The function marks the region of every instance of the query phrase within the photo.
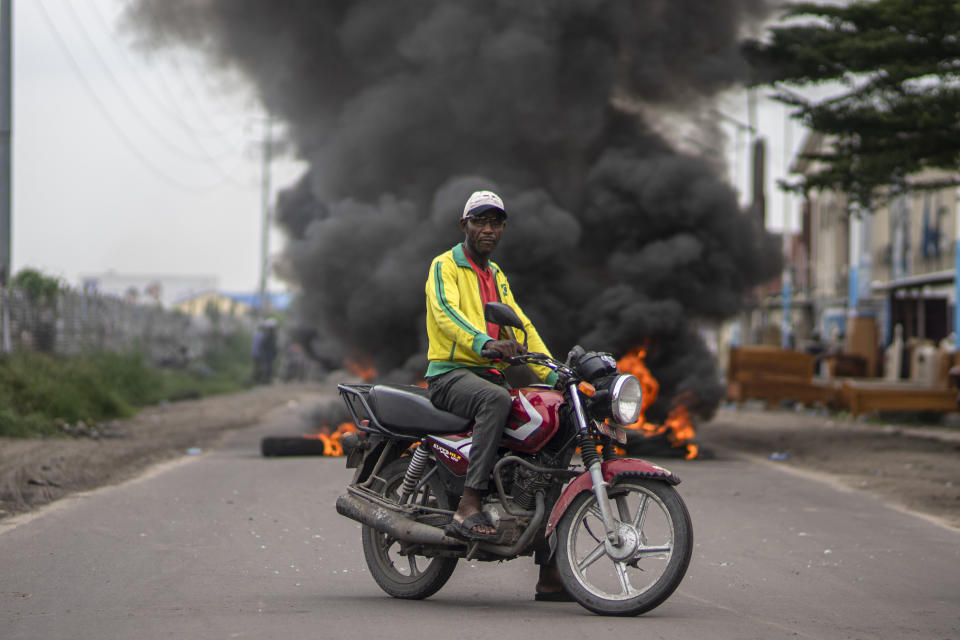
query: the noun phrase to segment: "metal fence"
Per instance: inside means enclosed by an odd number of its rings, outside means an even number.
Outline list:
[[[74,355],[105,350],[114,351],[142,350],[150,363],[162,366],[178,366],[203,357],[213,345],[222,343],[222,338],[240,332],[252,333],[254,320],[246,317],[215,314],[194,316],[152,305],[130,303],[116,297],[67,289],[61,290],[52,300],[32,299],[22,290],[14,287],[0,290],[0,344],[6,352],[27,349],[63,355]]]

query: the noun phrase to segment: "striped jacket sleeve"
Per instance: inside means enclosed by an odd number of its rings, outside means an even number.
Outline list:
[[[455,264],[438,258],[431,266],[426,289],[428,304],[428,310],[433,316],[441,332],[455,344],[471,345],[472,350],[479,354],[485,343],[491,339],[483,329],[473,326],[467,319],[467,315],[461,308],[461,299],[457,279],[457,268]]]

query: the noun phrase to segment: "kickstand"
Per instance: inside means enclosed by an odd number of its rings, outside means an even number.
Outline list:
[[[468,548],[465,559],[470,560],[474,558],[479,546],[480,540],[468,541]]]

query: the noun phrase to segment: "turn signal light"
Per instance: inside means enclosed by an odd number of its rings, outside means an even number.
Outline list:
[[[589,397],[593,397],[595,395],[596,391],[595,387],[591,384],[585,381],[583,381],[578,384],[578,388],[580,392]]]

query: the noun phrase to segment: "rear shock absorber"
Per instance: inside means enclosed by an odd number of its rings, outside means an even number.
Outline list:
[[[400,504],[406,504],[412,495],[425,470],[427,462],[429,458],[429,449],[425,443],[421,442],[413,454],[409,465],[405,473],[401,487]]]

